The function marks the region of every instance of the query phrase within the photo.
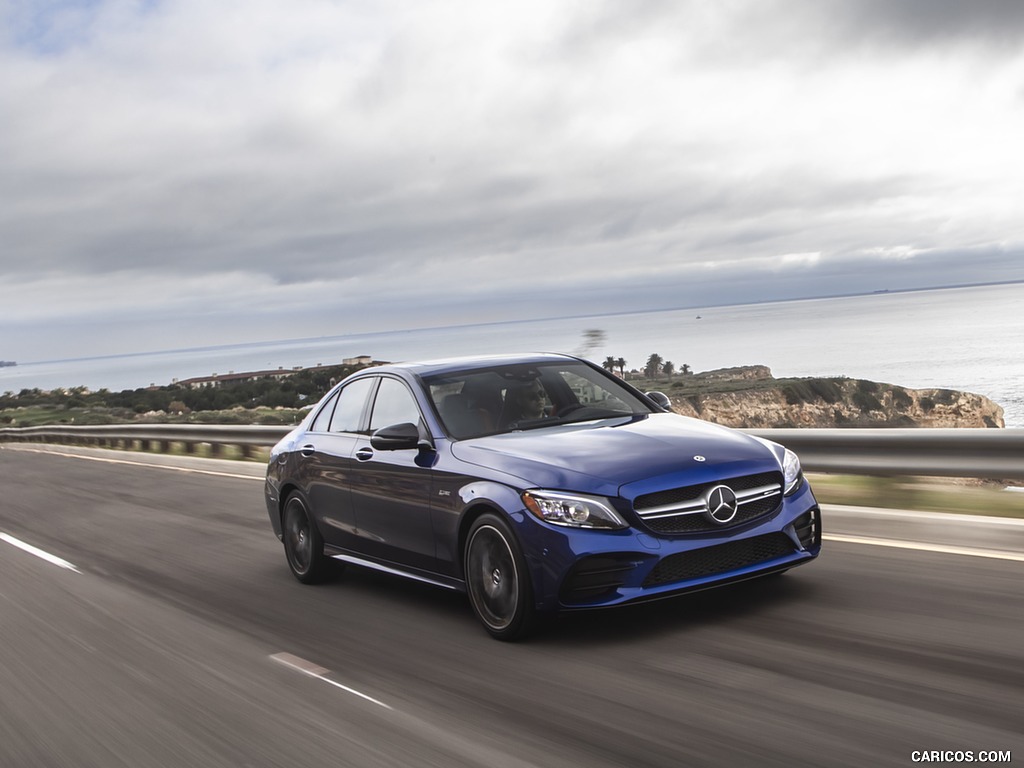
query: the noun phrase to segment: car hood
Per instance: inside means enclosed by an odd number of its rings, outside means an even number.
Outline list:
[[[737,475],[780,470],[781,448],[744,433],[686,417],[666,413],[554,426],[456,442],[452,446],[452,454],[459,460],[520,478],[524,487],[538,487],[630,497],[651,491],[651,486],[673,487],[699,483]]]

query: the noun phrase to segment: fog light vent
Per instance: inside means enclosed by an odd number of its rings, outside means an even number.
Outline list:
[[[797,519],[794,523],[794,528],[801,545],[805,549],[810,549],[820,546],[821,542],[821,518],[820,509],[815,507]]]
[[[636,556],[627,554],[596,555],[583,558],[574,565],[563,583],[560,593],[561,603],[568,605],[578,605],[596,602],[611,596],[626,582],[629,574],[638,564]]]

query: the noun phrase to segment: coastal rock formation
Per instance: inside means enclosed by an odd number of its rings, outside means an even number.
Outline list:
[[[732,427],[753,428],[910,427],[1004,428],[1003,409],[986,396],[944,389],[913,389],[856,379],[834,378],[775,379],[764,365],[708,372],[682,377],[666,389],[675,412]],[[649,382],[651,390],[658,388],[655,382]]]

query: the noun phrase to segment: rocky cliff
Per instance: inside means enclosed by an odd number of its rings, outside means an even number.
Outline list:
[[[660,389],[671,397],[674,410],[678,413],[733,427],[758,428],[815,427],[1004,427],[1003,409],[986,396],[944,389],[913,389],[863,380],[840,378],[775,379],[766,366],[748,366],[707,372],[675,378],[668,382],[647,381],[642,384],[646,389]]]

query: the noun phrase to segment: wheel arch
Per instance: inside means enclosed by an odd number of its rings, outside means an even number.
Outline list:
[[[309,507],[308,499],[301,489],[296,483],[290,481],[283,484],[280,488],[278,493],[277,508],[277,516],[279,525],[283,526],[283,522],[284,510],[287,502],[293,493],[298,492],[308,509]]]
[[[306,493],[298,483],[293,480],[290,480],[281,486],[281,489],[278,495],[278,523],[284,530],[285,524],[285,508],[294,493],[298,495],[309,514],[309,520],[310,524],[314,525],[319,535],[324,536],[324,532],[321,525],[314,514],[312,506],[309,502],[309,498]]]
[[[495,514],[504,519],[515,532],[522,523],[516,519],[515,511],[523,508],[519,493],[514,487],[500,482],[483,480],[473,482],[461,488],[459,494],[463,504],[457,527],[456,571],[459,578],[465,578],[465,547],[467,542],[469,529],[480,516],[489,513]]]
[[[508,514],[503,511],[500,506],[489,500],[479,500],[467,508],[461,518],[458,531],[457,550],[458,555],[457,564],[457,571],[459,578],[465,579],[465,549],[468,538],[469,531],[476,520],[488,513],[499,515],[511,524],[512,522]]]

